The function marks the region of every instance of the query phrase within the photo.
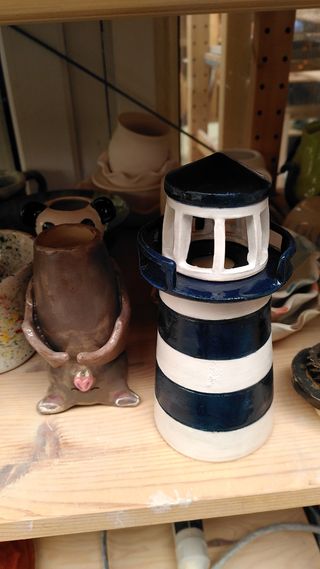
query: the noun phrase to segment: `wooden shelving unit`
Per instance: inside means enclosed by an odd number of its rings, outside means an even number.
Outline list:
[[[77,408],[60,415],[45,417],[36,413],[35,405],[45,392],[47,380],[43,363],[37,356],[18,369],[1,376],[1,404],[0,426],[2,437],[0,451],[0,541],[24,538],[46,538],[37,543],[37,550],[58,551],[57,566],[68,569],[74,566],[71,552],[69,564],[58,558],[62,548],[76,548],[78,544],[90,543],[93,548],[100,542],[100,534],[94,533],[82,540],[80,535],[73,539],[71,535],[106,530],[121,530],[110,535],[111,550],[118,538],[133,535],[153,539],[164,560],[158,567],[173,568],[172,553],[158,546],[164,541],[171,547],[168,522],[195,518],[212,519],[207,527],[213,527],[217,518],[265,512],[259,520],[269,519],[268,512],[320,503],[320,458],[319,417],[292,389],[290,366],[292,358],[299,349],[314,344],[319,337],[319,318],[309,323],[303,331],[274,345],[276,403],[274,431],[268,442],[252,455],[234,462],[213,464],[195,461],[178,454],[161,439],[153,423],[153,391],[155,332],[155,308],[146,309],[149,292],[143,285],[135,292],[129,269],[124,265],[125,275],[136,299],[129,351],[130,367],[130,386],[142,396],[142,404],[137,409],[120,409],[103,407]],[[59,3],[54,0],[2,0],[0,7],[0,24],[36,22],[73,21],[137,15],[164,15],[168,14],[281,10],[318,7],[317,0],[280,0],[275,7],[274,0],[204,0],[92,0],[69,0]],[[110,569],[125,569],[125,565],[114,559]],[[310,543],[309,557],[315,556],[314,542]],[[312,569],[317,566],[315,561],[301,565]],[[133,560],[131,567],[144,568]],[[147,529],[126,529],[141,526]],[[44,567],[49,569],[43,556]]]
[[[167,523],[156,527],[136,528],[108,532],[108,556],[110,569],[164,569],[176,569],[176,564],[172,526]],[[250,568],[265,569],[286,569],[319,568],[319,551],[314,537],[309,534],[294,534],[287,532],[281,532],[264,537],[254,542],[228,562],[225,569],[246,569]],[[217,561],[230,546],[230,542],[236,541],[251,531],[261,527],[275,523],[307,523],[306,517],[302,509],[286,510],[211,519],[204,522],[204,531],[206,540],[209,545],[209,555],[212,562]]]
[[[89,4],[88,0],[68,0],[59,3],[54,0],[43,0],[39,1],[33,0],[2,0],[0,8],[0,24],[11,24],[15,23],[94,20],[118,17],[144,15],[152,16],[176,14],[192,14],[216,12],[228,12],[274,10],[285,10],[289,8],[315,8],[319,6],[317,0],[281,0],[276,3],[272,0],[217,0],[213,2],[209,0],[202,0],[198,2],[190,0],[92,0]]]

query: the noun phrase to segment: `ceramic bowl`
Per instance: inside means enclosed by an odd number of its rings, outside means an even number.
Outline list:
[[[320,315],[319,294],[318,297],[311,303],[306,306],[301,312],[297,312],[288,322],[287,318],[285,322],[272,322],[272,338],[273,342],[280,340],[302,329],[306,323]]]
[[[109,158],[108,152],[103,152],[99,157],[97,161],[97,167],[91,178],[94,184],[98,187],[119,193],[128,191],[132,192],[139,191],[153,191],[154,189],[159,187],[164,176],[171,170],[179,166],[176,161],[169,158],[163,162],[158,169],[142,170],[138,174],[130,175],[123,172],[115,172],[110,169]]]
[[[295,293],[285,299],[284,303],[279,306],[271,306],[271,317],[273,322],[281,321],[290,317],[299,311],[303,310],[304,305],[308,304],[312,300],[316,299],[319,293],[319,288],[317,283],[314,283],[308,287],[305,287],[302,292]]]
[[[294,293],[296,293],[305,287],[317,282],[319,278],[319,265],[320,253],[310,241],[304,237],[298,235],[291,231],[291,233],[295,236],[296,246],[296,252],[292,259],[293,272],[292,275],[285,285],[272,296],[273,304],[283,301]]]
[[[175,160],[167,160],[163,163],[158,171],[141,172],[140,174],[132,176],[124,173],[118,173],[112,172],[109,165],[108,154],[105,152],[99,157],[96,170],[91,179],[93,184],[98,188],[122,197],[128,204],[132,213],[143,216],[147,216],[158,211],[160,202],[160,193],[163,177],[171,170],[178,166]]]
[[[168,158],[169,152],[169,130],[167,126],[154,116],[144,113],[127,112],[119,115],[118,119],[118,123],[110,141],[108,149],[109,153],[109,161],[110,167],[113,172],[118,172],[125,173],[129,175],[137,175],[145,171],[158,170]]]
[[[9,230],[0,230],[0,373],[13,369],[26,361],[34,352],[22,333],[21,326],[24,314],[25,299],[26,289],[32,273],[33,245],[33,238],[29,234],[17,231]]]
[[[297,250],[292,260],[293,269],[293,273],[290,279],[280,290],[273,294],[272,299],[271,313],[272,323],[272,335],[273,341],[277,341],[298,331],[310,320],[314,318],[320,314],[319,295],[319,285],[318,287],[320,253],[310,241],[302,236],[295,234],[295,237]]]
[[[308,198],[302,201],[292,209],[285,219],[283,225],[301,235],[305,236],[319,248],[320,248],[320,196]]]

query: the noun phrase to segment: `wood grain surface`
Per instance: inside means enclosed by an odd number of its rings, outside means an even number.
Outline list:
[[[155,527],[135,528],[108,532],[108,548],[110,569],[176,569],[176,564],[172,529],[171,525],[166,524]],[[304,568],[313,569],[320,569],[320,553],[314,537],[310,534],[282,532],[263,537],[253,542],[236,555],[226,565],[226,569],[288,569],[300,569]],[[214,543],[209,548],[209,554],[212,562],[216,561],[228,550],[231,542],[236,541],[248,533],[258,528],[275,523],[307,523],[306,517],[302,509],[289,510],[243,515],[204,520],[204,530],[207,543]]]
[[[198,2],[190,0],[92,0],[89,4],[88,0],[67,0],[61,3],[54,0],[1,0],[0,7],[0,24],[10,24],[14,23],[93,20],[109,18],[139,15],[147,15],[194,14],[220,12],[238,12],[244,10],[258,11],[263,10],[284,10],[290,8],[315,8],[319,6],[317,0],[280,0],[276,3],[272,0],[217,0],[213,2],[209,0],[202,0]]]
[[[297,395],[291,385],[291,360],[298,350],[319,341],[319,319],[312,321],[300,332],[275,344],[274,362],[276,391],[275,396],[275,424],[272,436],[264,446],[251,455],[234,462],[212,464],[193,460],[179,454],[164,442],[153,424],[154,351],[156,330],[155,307],[149,305],[150,290],[139,278],[134,263],[122,262],[125,257],[134,260],[136,253],[135,239],[124,240],[114,237],[109,244],[122,267],[133,305],[133,314],[129,350],[130,371],[129,385],[142,396],[142,403],[136,408],[117,408],[101,406],[74,408],[60,415],[42,416],[35,411],[36,403],[46,391],[47,379],[43,363],[37,355],[23,366],[1,376],[0,388],[1,400],[0,429],[1,435],[0,458],[0,540],[68,534],[157,524],[195,518],[206,518],[273,510],[320,503],[320,457],[319,418],[311,407]]]

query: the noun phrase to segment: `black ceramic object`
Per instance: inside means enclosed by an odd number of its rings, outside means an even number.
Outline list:
[[[320,343],[312,347],[300,351],[293,360],[292,365],[293,383],[294,387],[299,394],[314,407],[320,410]]]

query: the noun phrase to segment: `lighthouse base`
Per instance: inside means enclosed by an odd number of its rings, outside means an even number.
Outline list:
[[[182,454],[198,460],[213,462],[219,462],[233,460],[243,457],[253,452],[263,445],[270,435],[272,430],[273,422],[273,404],[262,417],[255,422],[243,428],[225,432],[211,432],[195,429],[185,425],[174,419],[164,411],[157,401],[155,401],[155,419],[156,425],[161,435],[166,442],[176,450]]]

